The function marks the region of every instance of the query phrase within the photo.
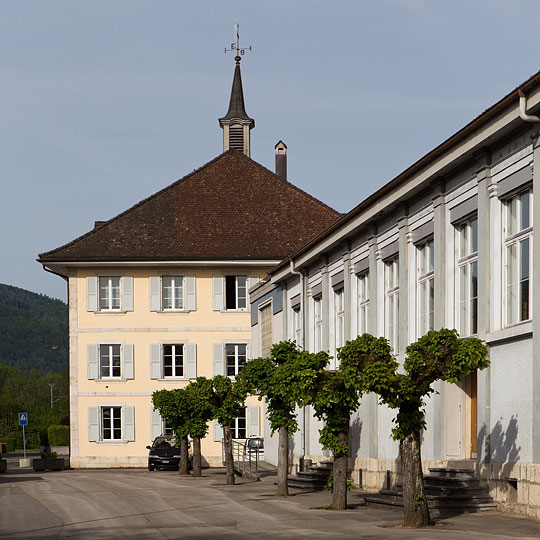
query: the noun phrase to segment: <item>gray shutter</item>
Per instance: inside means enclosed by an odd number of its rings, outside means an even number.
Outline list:
[[[152,442],[156,437],[162,435],[163,428],[162,418],[158,409],[157,411],[151,404],[151,438]]]
[[[122,302],[121,306],[123,311],[133,311],[134,307],[133,306],[133,276],[124,276],[122,279],[122,291],[123,293],[122,298]]]
[[[122,346],[123,358],[122,360],[123,364],[123,368],[122,375],[124,379],[134,379],[134,348],[133,344],[126,344]]]
[[[134,406],[127,406],[123,408],[124,424],[124,441],[135,441],[134,413]]]
[[[161,310],[161,304],[160,283],[161,281],[159,276],[150,276],[149,280],[150,298],[150,311],[156,312]]]
[[[95,276],[90,276],[86,278],[87,305],[87,311],[92,312],[96,312],[98,308],[98,278]]]
[[[190,310],[196,310],[196,285],[195,276],[184,276],[185,304],[185,309]]]
[[[184,356],[186,359],[186,376],[191,379],[197,377],[196,347],[196,344],[188,343],[184,345]]]
[[[97,380],[99,377],[98,347],[99,345],[93,344],[87,344],[87,371],[89,380]]]
[[[224,302],[223,295],[224,297],[223,285],[224,279],[223,281],[223,276],[213,276],[213,310],[217,310],[220,311],[224,309]]]
[[[248,406],[248,436],[258,436],[260,433],[260,422],[259,418],[260,414],[260,406]]]
[[[214,442],[221,442],[223,437],[223,431],[222,427],[217,420],[213,420],[213,438]]]
[[[213,375],[225,375],[224,362],[224,348],[223,344],[213,344]]]
[[[92,407],[88,407],[88,440],[91,442],[95,442],[99,440],[99,408],[94,406]]]
[[[162,375],[161,364],[161,346],[158,344],[150,344],[150,379],[160,379]]]

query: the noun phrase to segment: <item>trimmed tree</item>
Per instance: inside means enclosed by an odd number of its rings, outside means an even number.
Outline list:
[[[234,381],[227,377],[221,375],[217,375],[211,380],[212,384],[211,390],[210,403],[212,407],[212,417],[219,422],[223,430],[225,462],[226,468],[226,481],[227,485],[235,484],[231,422],[238,416],[247,396],[245,385],[239,380]]]
[[[392,432],[394,439],[399,441],[400,446],[404,509],[404,525],[410,527],[423,527],[431,525],[428,506],[424,491],[421,457],[421,430],[426,426],[424,409],[426,397],[434,392],[433,383],[439,380],[455,383],[475,370],[486,368],[489,364],[487,347],[477,338],[460,339],[456,330],[443,329],[429,332],[406,348],[406,358],[403,366],[406,373],[398,373],[398,364],[391,354],[391,348],[385,338],[373,338],[379,351],[378,359],[374,358],[364,369],[363,384],[366,389],[377,393],[381,397],[381,402],[399,411],[394,420],[395,426]]]
[[[212,418],[212,408],[210,402],[212,391],[212,381],[205,377],[197,377],[195,381],[191,381],[185,388],[187,395],[189,409],[191,413],[187,423],[187,430],[193,441],[193,453],[192,476],[197,477],[202,477],[201,450],[201,439],[207,435],[208,429],[208,423]]]
[[[347,509],[347,482],[349,451],[349,438],[350,420],[352,413],[358,409],[360,398],[362,394],[362,376],[365,365],[381,359],[378,343],[371,335],[366,334],[348,342],[338,352],[339,368],[335,371],[328,371],[321,365],[320,370],[311,388],[306,388],[306,392],[309,396],[309,403],[313,406],[316,417],[325,422],[324,426],[320,431],[320,441],[323,447],[330,450],[334,456],[333,467],[332,508],[339,510]],[[300,380],[310,380],[301,375]]]
[[[167,425],[171,427],[176,438],[180,443],[180,459],[179,474],[185,476],[189,475],[189,462],[188,441],[190,414],[189,399],[185,389],[164,390],[154,391],[152,398],[154,407],[160,411],[160,415],[166,419]]]
[[[291,341],[284,341],[272,346],[270,358],[259,358],[251,360],[245,364],[239,376],[248,393],[259,394],[259,399],[265,399],[267,406],[267,415],[273,435],[277,430],[279,439],[278,458],[278,469],[277,496],[288,496],[288,478],[289,436],[297,431],[298,427],[295,408],[305,404],[305,389],[311,385],[322,366],[328,362],[328,356],[325,352],[313,354],[300,352],[295,343]],[[300,372],[303,378],[302,384],[298,384]]]

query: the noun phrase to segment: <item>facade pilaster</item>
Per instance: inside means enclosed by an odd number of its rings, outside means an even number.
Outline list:
[[[344,289],[344,334],[345,342],[356,336],[356,333],[352,331],[352,305],[353,307],[351,288],[351,260],[350,243],[346,243],[345,250],[343,255]]]
[[[404,357],[406,347],[408,343],[408,304],[409,300],[408,295],[408,258],[410,238],[408,234],[408,219],[406,215],[398,219],[397,223],[399,232],[399,314],[398,318],[399,322],[398,333],[399,338],[398,351],[400,358]]]
[[[329,306],[329,285],[328,262],[327,256],[325,257],[320,269],[322,280],[322,314],[322,350],[328,352],[330,347],[329,340],[330,321],[334,319],[331,316]]]

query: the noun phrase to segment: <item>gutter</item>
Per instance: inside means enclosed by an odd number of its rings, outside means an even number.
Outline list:
[[[527,122],[540,122],[540,118],[538,116],[532,115],[527,114],[527,99],[524,92],[519,88],[518,90],[519,100],[520,118]]]

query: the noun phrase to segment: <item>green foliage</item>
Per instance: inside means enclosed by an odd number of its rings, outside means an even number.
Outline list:
[[[398,364],[391,354],[391,349],[385,338],[370,338],[379,342],[377,346],[379,353],[378,357],[371,357],[366,365],[362,381],[367,390],[375,392],[380,396],[382,402],[398,410],[394,423],[393,436],[396,440],[403,440],[414,431],[425,427],[424,408],[425,398],[434,392],[433,383],[438,380],[455,383],[477,369],[485,369],[489,364],[487,347],[477,338],[460,339],[456,330],[443,329],[429,332],[407,347],[404,365],[405,373],[398,373]]]
[[[49,444],[52,446],[69,446],[69,437],[70,431],[69,426],[59,425],[51,425],[48,429],[48,434]]]
[[[325,352],[314,354],[300,351],[293,341],[284,341],[272,346],[270,358],[259,358],[251,360],[245,364],[239,376],[239,380],[248,394],[259,394],[259,399],[265,399],[267,404],[267,416],[273,433],[284,427],[292,434],[298,430],[295,408],[304,405],[307,401],[306,389],[312,387],[321,368],[327,365],[329,357]]]
[[[41,451],[40,456],[42,459],[46,459],[57,458],[58,456],[59,455],[55,452],[42,452]]]
[[[42,428],[39,432],[40,446],[49,446],[48,429]]]
[[[14,437],[4,437],[0,436],[0,442],[4,442],[6,445],[6,451],[9,452],[14,452],[15,450],[16,444],[16,438]]]
[[[424,502],[425,504],[426,500],[426,499],[424,494],[421,494],[417,496],[413,504],[414,511],[420,509]]]
[[[166,419],[167,425],[171,427],[176,438],[178,439],[189,434],[190,407],[188,394],[185,388],[181,389],[154,391],[152,398],[154,407],[160,411],[160,415]]]
[[[217,375],[211,380],[212,386],[211,391],[210,402],[212,409],[211,415],[213,419],[217,420],[221,426],[229,426],[234,418],[238,416],[247,396],[247,389],[240,379],[234,381],[227,377],[221,375]]]
[[[10,436],[15,439],[17,448],[23,448],[22,429],[18,423],[18,412],[27,412],[29,416],[29,423],[25,429],[27,441],[27,447],[38,448],[40,444],[40,430],[47,429],[50,424],[59,424],[62,419],[69,415],[69,375],[67,369],[60,373],[50,373],[42,377],[37,370],[25,371],[0,364],[0,441]],[[52,408],[50,399],[51,391],[48,383],[53,385],[55,402]]]
[[[60,372],[68,366],[68,309],[66,304],[60,300],[54,299],[19,288],[0,284],[0,334],[2,338],[0,342],[0,364],[27,370],[36,369],[43,375],[48,372]]]

